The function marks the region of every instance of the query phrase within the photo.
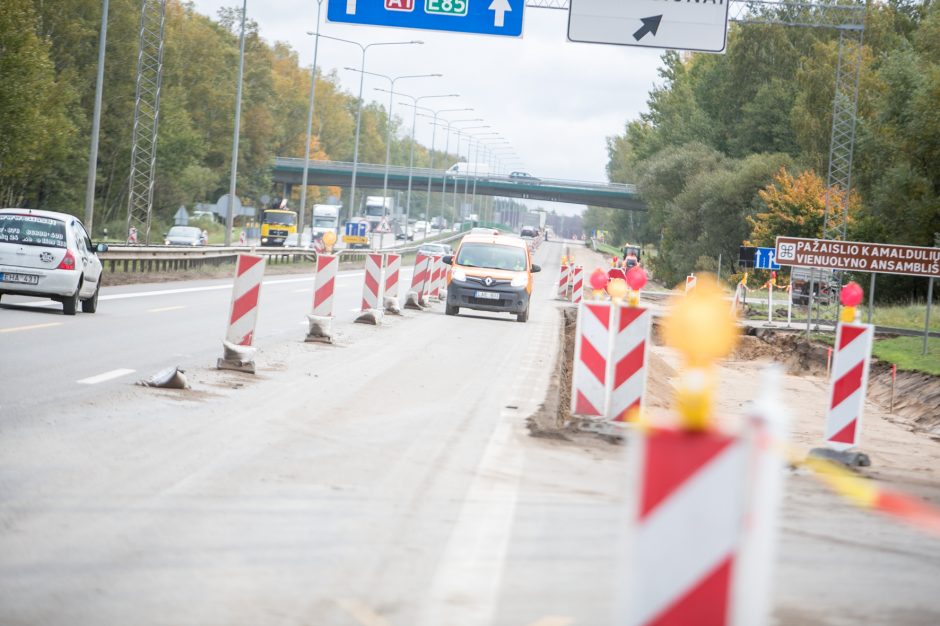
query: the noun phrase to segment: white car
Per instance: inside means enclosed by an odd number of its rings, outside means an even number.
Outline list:
[[[97,307],[102,265],[96,253],[108,250],[105,244],[93,245],[81,221],[70,214],[26,209],[0,209],[0,297],[5,294],[44,297],[61,302],[65,315],[75,315],[79,302],[83,312],[94,313]]]

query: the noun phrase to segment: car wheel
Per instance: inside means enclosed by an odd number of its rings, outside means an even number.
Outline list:
[[[528,307],[522,312],[517,314],[516,317],[516,321],[522,323],[523,323],[527,322],[529,311]]]
[[[459,310],[459,306],[445,305],[445,314],[449,316],[453,316],[458,314]]]
[[[95,313],[97,309],[98,299],[100,287],[100,282],[96,287],[95,291],[92,297],[82,301],[81,303],[82,313]]]
[[[70,316],[74,316],[77,310],[79,301],[79,292],[82,284],[80,283],[74,294],[70,296],[66,297],[62,300],[64,314]]]

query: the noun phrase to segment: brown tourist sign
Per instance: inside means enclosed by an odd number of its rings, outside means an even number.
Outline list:
[[[864,272],[895,274],[940,278],[940,248],[920,247],[890,244],[837,241],[780,236],[776,238],[775,262],[782,265]]]

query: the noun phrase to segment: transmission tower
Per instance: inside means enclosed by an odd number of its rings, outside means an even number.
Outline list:
[[[133,124],[127,224],[129,233],[131,228],[137,228],[139,241],[149,244],[156,158],[165,25],[165,0],[142,0],[136,82],[135,109]]]

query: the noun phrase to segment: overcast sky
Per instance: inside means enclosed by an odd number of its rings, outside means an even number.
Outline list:
[[[622,132],[626,120],[634,119],[644,109],[649,89],[658,81],[659,51],[626,47],[569,43],[566,39],[568,11],[526,8],[522,39],[327,23],[325,0],[320,33],[361,42],[423,40],[425,45],[377,47],[368,51],[366,70],[387,75],[442,73],[442,78],[398,80],[395,90],[417,96],[459,92],[460,98],[427,100],[422,104],[438,108],[474,107],[475,111],[466,117],[478,117],[511,142],[523,164],[519,167],[536,176],[594,181],[606,180],[606,136]],[[313,59],[313,38],[304,33],[316,30],[316,0],[248,0],[247,15],[258,23],[263,39],[285,41],[300,53],[301,63],[309,67]],[[321,39],[318,63],[325,73],[336,68],[344,88],[354,94],[358,91],[358,74],[342,68],[360,65],[360,51],[353,45]],[[388,104],[388,95],[375,91],[375,87],[389,88],[387,80],[366,76],[364,98]],[[234,0],[194,0],[196,10],[215,18],[219,7],[236,5]],[[419,120],[416,137],[425,145],[431,145],[431,123]],[[411,113],[396,102],[394,113],[406,120],[405,126],[410,129]],[[437,133],[437,149],[443,149],[443,137]]]

